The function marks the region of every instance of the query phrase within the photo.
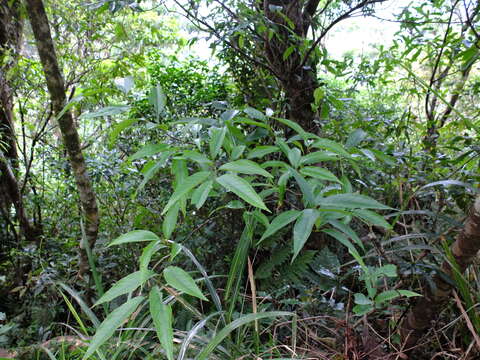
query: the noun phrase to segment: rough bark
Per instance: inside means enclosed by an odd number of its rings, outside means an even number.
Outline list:
[[[0,61],[2,65],[0,69],[0,178],[0,205],[4,210],[4,216],[8,216],[10,206],[13,204],[20,227],[21,232],[27,241],[37,241],[38,237],[41,233],[41,229],[32,225],[26,213],[23,201],[23,195],[14,171],[18,168],[19,160],[16,145],[16,136],[14,128],[13,101],[13,95],[11,89],[9,72],[16,64],[21,45],[23,26],[23,20],[20,14],[20,1],[4,1],[0,3]]]
[[[7,158],[0,151],[0,172],[2,176],[3,185],[5,185],[5,196],[13,203],[22,233],[27,241],[37,241],[38,237],[41,233],[41,230],[31,224],[26,214],[21,192],[20,187],[15,176]]]
[[[431,327],[433,321],[436,320],[442,308],[449,299],[451,294],[452,285],[446,281],[444,276],[435,275],[433,279],[434,287],[427,287],[424,296],[418,300],[407,315],[401,327],[401,335],[405,341],[406,349],[411,348],[417,343],[424,334],[427,328]],[[463,273],[472,262],[480,248],[480,197],[478,195],[461,231],[457,236],[455,241],[451,247],[451,251],[455,262],[458,266],[459,271]],[[454,278],[454,270],[449,262],[445,261],[441,269],[448,278]]]
[[[15,141],[15,134],[13,122],[13,98],[8,79],[8,72],[15,64],[18,51],[20,47],[23,26],[23,22],[19,13],[20,7],[19,1],[8,2],[3,0],[0,4],[0,60],[2,64],[0,68],[0,137],[4,150],[5,156],[12,161],[14,168],[18,160],[18,156]]]
[[[63,142],[67,152],[74,175],[86,223],[85,230],[86,239],[92,249],[96,241],[98,232],[99,222],[99,217],[96,197],[87,171],[86,164],[83,154],[79,137],[71,111],[66,111],[62,112],[67,103],[66,92],[63,76],[58,64],[57,58],[48,20],[42,0],[26,0],[27,11],[34,35],[38,51],[46,79],[47,87],[51,98],[53,111],[57,116],[58,123],[62,136]],[[85,249],[81,251],[80,274],[84,273],[88,267],[88,261]]]

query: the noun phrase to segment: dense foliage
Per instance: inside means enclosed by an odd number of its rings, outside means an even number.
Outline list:
[[[0,2],[0,358],[39,359],[424,359],[440,358],[477,359],[480,355],[479,277],[476,254],[480,247],[480,171],[479,114],[480,5],[474,1],[418,1],[395,7],[389,17],[399,27],[389,44],[370,44],[367,51],[336,55],[328,36],[344,23],[362,17],[367,38],[369,22],[386,14],[381,0],[235,1],[163,1],[105,0],[95,1],[7,0]]]

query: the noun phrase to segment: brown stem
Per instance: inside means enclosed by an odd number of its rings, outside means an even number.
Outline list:
[[[99,216],[96,198],[87,170],[78,133],[75,124],[71,111],[64,111],[64,108],[67,103],[66,92],[63,76],[59,67],[48,20],[42,0],[26,0],[27,11],[35,38],[38,51],[45,75],[47,85],[51,98],[53,110],[56,115],[63,140],[74,174],[86,223],[85,229],[86,239],[89,243],[92,250],[96,241],[98,232],[99,222]],[[88,268],[88,261],[85,249],[81,244],[80,275],[84,273]]]
[[[433,283],[435,286],[427,287],[423,297],[419,299],[409,312],[401,327],[401,333],[402,337],[405,341],[407,348],[412,348],[418,342],[425,332],[437,318],[443,306],[449,299],[451,294],[452,286],[445,278],[454,278],[454,269],[449,261],[445,261],[441,268],[444,275],[435,274],[433,278]],[[455,241],[451,247],[452,257],[462,274],[472,262],[480,248],[480,195],[478,195],[466,220],[463,229],[457,236]]]

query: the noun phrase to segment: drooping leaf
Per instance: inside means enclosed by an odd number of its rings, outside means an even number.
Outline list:
[[[227,128],[225,127],[220,128],[222,129],[214,128],[211,131],[210,150],[210,154],[213,160],[214,159],[215,159],[219,153],[223,144],[225,137]]]
[[[209,180],[202,184],[193,192],[191,200],[194,205],[195,205],[197,209],[200,209],[203,205],[207,199],[210,192],[213,186],[213,180]]]
[[[139,287],[146,281],[151,277],[155,276],[155,273],[151,271],[147,271],[143,273],[141,271],[137,271],[126,276],[115,283],[93,306],[97,306],[103,303],[108,302],[112,300],[121,295],[133,292],[133,291]]]
[[[140,271],[142,274],[143,279],[147,279],[150,274],[148,270],[148,266],[152,257],[155,253],[161,249],[167,247],[164,245],[159,241],[154,241],[156,242],[152,242],[147,246],[143,249],[142,254],[139,260],[139,267]]]
[[[351,211],[353,215],[365,221],[370,224],[388,229],[392,228],[391,224],[390,224],[385,220],[383,216],[369,210],[363,209],[355,209]]]
[[[268,318],[283,316],[293,316],[293,313],[287,312],[273,311],[275,312],[270,312],[256,313],[245,315],[237,319],[230,323],[217,333],[203,349],[197,356],[197,360],[203,360],[208,359],[209,356],[222,341],[231,333],[236,329],[242,326],[247,324],[261,319]]]
[[[116,329],[122,325],[131,315],[137,308],[144,299],[143,295],[131,299],[124,304],[120,306],[110,313],[105,320],[101,323],[91,341],[86,353],[81,360],[87,360],[94,352],[98,350],[100,346],[106,342],[114,333]]]
[[[352,157],[351,156],[345,149],[342,145],[332,140],[323,138],[314,142],[312,146],[315,147],[325,149],[342,156],[348,158]]]
[[[199,298],[203,300],[208,301],[206,297],[202,293],[191,276],[187,272],[180,268],[175,266],[169,266],[163,270],[163,275],[167,283],[168,284],[178,290],[195,297]]]
[[[421,296],[423,295],[418,294],[418,293],[406,290],[388,290],[378,294],[375,298],[375,303],[379,305],[380,305],[386,302],[394,299],[401,296],[412,297]]]
[[[153,155],[157,154],[165,150],[170,148],[170,146],[166,144],[148,144],[129,157],[129,161],[131,161],[139,159],[145,157],[149,157]]]
[[[300,173],[305,176],[309,176],[317,179],[341,183],[339,179],[332,173],[328,170],[315,166],[308,166],[301,169]]]
[[[256,163],[250,160],[242,159],[227,163],[223,165],[218,169],[222,170],[236,172],[245,174],[256,175],[261,175],[270,178],[274,177]]]
[[[292,261],[296,258],[310,236],[314,225],[320,214],[316,209],[304,209],[296,220],[293,231],[293,254]]]
[[[251,185],[244,179],[232,174],[224,174],[216,179],[217,182],[226,189],[234,193],[242,199],[248,203],[254,206],[264,210],[269,211],[258,194],[255,191]]]
[[[166,97],[164,93],[160,84],[156,85],[150,89],[149,97],[149,101],[151,105],[153,105],[155,113],[157,120],[157,122],[166,104]]]
[[[272,235],[278,231],[282,228],[294,221],[300,216],[301,212],[297,210],[291,210],[280,213],[275,219],[274,218],[264,233],[259,241],[259,243],[268,237]]]
[[[177,202],[171,207],[170,208],[165,215],[162,225],[162,230],[164,235],[166,239],[170,239],[172,234],[175,229],[177,223],[179,211],[180,211],[180,202]]]
[[[351,194],[342,194],[332,195],[325,198],[318,199],[318,205],[325,207],[331,208],[364,209],[393,209],[388,206],[382,204],[372,198],[368,196],[357,194],[349,193]]]
[[[300,160],[300,165],[305,165],[314,164],[326,161],[335,161],[339,159],[338,155],[331,152],[320,151],[316,151],[303,156]]]
[[[257,146],[248,153],[247,158],[250,159],[257,158],[261,158],[273,152],[279,151],[279,148],[276,146]]]
[[[157,241],[161,239],[157,236],[157,235],[150,231],[144,230],[134,230],[132,231],[127,233],[120,236],[112,241],[108,246],[118,245],[128,243],[134,242],[153,241]]]
[[[345,144],[346,148],[351,148],[356,146],[362,142],[366,137],[368,134],[364,131],[361,129],[355,129],[355,130],[351,132]]]
[[[177,202],[190,191],[198,185],[207,179],[212,173],[208,171],[204,171],[202,172],[198,172],[188,177],[178,184],[175,191],[169,200],[167,204],[163,210],[161,214],[163,215]]]
[[[149,296],[149,308],[158,338],[167,356],[168,360],[173,360],[173,338],[172,315],[171,305],[165,305],[163,302],[162,295],[158,287],[156,286],[151,289]]]

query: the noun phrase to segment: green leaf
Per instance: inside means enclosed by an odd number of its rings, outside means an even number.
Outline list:
[[[149,274],[150,275],[148,270],[148,266],[153,255],[154,254],[159,250],[166,247],[166,246],[161,243],[159,239],[158,241],[152,242],[147,246],[143,249],[142,254],[139,261],[139,265],[140,271],[142,274],[143,279],[148,279]]]
[[[333,220],[328,221],[329,223],[349,237],[358,245],[365,251],[364,246],[361,240],[353,229],[348,225],[340,221],[331,219]]]
[[[328,170],[315,166],[308,166],[301,169],[300,173],[305,176],[309,176],[317,179],[341,183],[339,179],[332,173]]]
[[[378,294],[375,298],[375,304],[380,305],[386,302],[401,296],[412,297],[419,296],[423,296],[419,294],[418,293],[406,290],[388,290]]]
[[[363,294],[361,293],[355,293],[354,296],[354,303],[360,305],[369,305],[373,304],[373,301],[371,300]]]
[[[289,168],[289,172],[293,175],[303,194],[306,200],[308,205],[312,205],[315,204],[315,198],[313,194],[313,190],[312,188],[302,176],[295,170],[291,168]]]
[[[112,241],[108,246],[109,247],[114,245],[118,245],[126,243],[136,242],[151,241],[156,241],[161,239],[157,236],[157,235],[150,231],[142,230],[135,230],[125,234],[124,234]]]
[[[195,205],[197,209],[200,209],[203,205],[208,197],[209,194],[213,186],[213,180],[209,180],[202,184],[193,192],[191,200],[194,205]]]
[[[176,203],[183,197],[191,190],[204,181],[212,174],[208,171],[204,171],[202,172],[198,172],[188,177],[182,182],[178,184],[175,191],[169,200],[167,204],[163,210],[161,214],[163,215]]]
[[[93,305],[97,306],[103,303],[108,302],[123,294],[131,293],[140,286],[146,281],[155,275],[155,273],[151,271],[147,271],[146,275],[141,271],[137,271],[130,274],[119,280]]]
[[[250,159],[257,158],[261,158],[273,152],[277,152],[280,149],[276,146],[257,146],[248,153],[247,158]]]
[[[258,243],[262,241],[272,235],[278,231],[282,228],[294,221],[303,213],[297,210],[290,210],[281,213],[275,218],[267,228],[265,232],[261,238]]]
[[[318,151],[307,154],[300,159],[300,164],[303,165],[315,164],[320,162],[329,161],[333,161],[338,160],[338,156],[337,155],[330,152],[321,151]]]
[[[145,157],[149,157],[168,149],[172,147],[166,144],[147,144],[142,148],[128,158],[130,162],[131,161],[136,160]]]
[[[342,145],[332,140],[323,138],[316,141],[312,144],[313,147],[322,148],[347,158],[351,157],[349,153],[346,151]]]
[[[125,120],[124,120],[115,124],[112,129],[112,130],[109,135],[109,145],[111,146],[114,144],[118,137],[120,133],[124,130],[137,122],[139,120],[136,118],[130,118]]]
[[[246,147],[245,145],[238,145],[234,146],[231,152],[231,159],[234,160],[238,159],[243,153],[245,151]]]
[[[166,104],[166,97],[164,93],[160,84],[156,85],[150,89],[149,100],[150,104],[154,106],[154,110],[156,115],[157,120],[157,122],[160,117],[161,113],[163,110]]]
[[[251,107],[248,107],[243,110],[245,114],[246,114],[252,118],[255,119],[263,121],[267,120],[265,114],[258,110]]]
[[[356,146],[362,142],[368,134],[364,131],[361,129],[355,129],[349,136],[345,144],[347,148],[351,148]]]
[[[197,357],[197,360],[203,360],[208,359],[210,354],[214,351],[217,346],[236,329],[242,326],[247,324],[261,319],[268,318],[283,316],[293,316],[293,313],[287,312],[273,311],[275,312],[270,312],[256,313],[245,315],[237,319],[230,323],[217,333],[203,349]]]
[[[334,195],[324,198],[318,199],[318,205],[325,207],[338,209],[339,208],[344,208],[353,209],[357,208],[362,209],[393,209],[382,204],[370,197],[364,195],[356,194],[350,193],[352,194],[340,194]]]
[[[283,60],[287,60],[290,55],[292,54],[295,49],[295,45],[291,45],[293,46],[288,47],[285,51],[282,56]]]
[[[255,191],[251,185],[244,179],[232,174],[225,174],[215,179],[218,183],[229,191],[233,192],[242,199],[248,203],[254,206],[264,210],[269,211],[258,194]]]
[[[180,202],[177,202],[168,210],[164,218],[164,220],[162,224],[162,230],[164,235],[166,239],[170,239],[172,234],[175,229],[177,222],[178,218],[178,214],[180,210]]]
[[[158,338],[167,356],[168,360],[173,360],[173,338],[172,315],[172,309],[170,305],[165,305],[163,302],[162,295],[158,287],[156,286],[151,289],[149,296],[149,308]]]
[[[219,153],[223,144],[225,137],[227,128],[225,127],[220,128],[222,129],[214,128],[211,131],[210,149],[210,153],[212,158],[214,160]]]
[[[348,248],[349,252],[361,266],[365,269],[366,267],[365,263],[355,247],[346,236],[342,233],[336,230],[332,229],[326,229],[321,231],[328,234],[331,236]]]
[[[384,218],[383,216],[371,211],[363,209],[356,209],[351,211],[353,215],[363,220],[368,223],[373,225],[382,227],[387,229],[391,229],[392,227]]]
[[[168,284],[178,290],[195,297],[199,298],[203,300],[208,301],[206,297],[202,293],[190,275],[182,269],[178,267],[174,266],[169,266],[163,270],[163,275],[167,283]]]
[[[316,209],[304,209],[301,213],[296,221],[293,231],[293,253],[292,262],[297,256],[303,247],[310,236],[314,225],[320,214]]]
[[[297,123],[293,121],[287,119],[281,118],[273,118],[277,121],[291,128],[292,129],[299,135],[303,138],[305,139],[307,138],[309,134]]]
[[[86,353],[85,354],[82,359],[85,360],[89,358],[94,352],[98,350],[100,346],[104,343],[114,334],[115,330],[123,324],[131,315],[137,308],[144,299],[142,296],[138,296],[131,299],[124,304],[120,306],[110,313],[105,320],[101,323],[91,341]]]
[[[131,107],[127,105],[114,105],[112,106],[108,106],[100,109],[94,112],[84,113],[79,117],[82,119],[90,119],[99,117],[112,116],[128,111]]]
[[[296,148],[289,149],[288,154],[287,152],[287,157],[291,165],[295,168],[297,168],[299,165],[301,157],[301,153],[300,149]]]
[[[256,163],[250,160],[242,159],[243,160],[238,160],[224,164],[218,169],[222,170],[236,172],[246,174],[255,175],[259,175],[264,176],[269,178],[273,178],[273,176],[261,167]]]
[[[357,316],[361,316],[369,312],[374,309],[373,305],[355,305],[352,310]]]
[[[194,161],[200,164],[212,164],[212,161],[209,159],[204,155],[196,151],[190,150],[185,150],[182,155],[186,158],[190,160]]]

